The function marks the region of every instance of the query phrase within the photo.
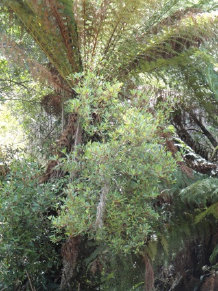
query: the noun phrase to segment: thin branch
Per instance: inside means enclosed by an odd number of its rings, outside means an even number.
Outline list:
[[[28,102],[38,104],[36,103],[40,104],[42,102],[31,100],[22,99],[16,98],[0,98],[0,102],[3,101],[17,101]]]
[[[80,144],[81,144],[82,134],[82,129],[80,124],[80,120],[78,118],[77,125],[75,136],[74,147],[75,147]]]
[[[105,47],[104,54],[105,55],[106,55],[110,47],[110,45],[114,36],[115,33],[120,23],[120,20],[122,19],[118,19],[118,20],[114,27],[110,37]]]
[[[56,123],[54,123],[54,125],[49,132],[42,140],[43,143],[50,135],[54,130],[56,127]]]
[[[194,114],[195,113],[190,113],[190,115],[193,120],[200,128],[204,134],[208,139],[214,147],[215,149],[218,145],[218,144],[215,138],[214,137],[206,128]]]
[[[198,130],[194,128],[188,128],[187,131],[194,131],[202,134],[204,133],[200,130]]]
[[[87,61],[87,57],[86,42],[86,0],[84,0],[82,1],[83,7],[83,41],[84,51],[84,55],[85,61]]]
[[[26,81],[20,82],[9,79],[4,79],[0,78],[0,81],[5,82],[14,83],[16,85],[21,86],[28,90],[30,89],[26,86],[23,84],[28,82],[30,81]]]
[[[96,220],[95,225],[96,229],[104,227],[103,226],[103,218],[105,210],[107,195],[109,192],[109,184],[107,183],[106,182],[102,189],[100,196],[100,200],[98,205],[97,208]]]
[[[27,271],[26,272],[30,285],[31,291],[36,291],[36,290],[32,284],[30,277]]]

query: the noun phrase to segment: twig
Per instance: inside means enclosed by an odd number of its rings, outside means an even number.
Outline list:
[[[0,78],[0,81],[6,82],[13,83],[16,85],[21,86],[28,90],[29,88],[25,85],[23,84],[28,82],[30,81],[24,81],[20,82],[10,79],[4,79]]]
[[[32,284],[30,277],[27,271],[26,272],[30,285],[31,291],[36,291],[36,290]]]
[[[106,182],[102,189],[100,196],[100,200],[97,207],[96,221],[95,224],[96,229],[104,227],[103,226],[103,218],[105,210],[106,203],[108,192],[109,194],[109,184],[107,183]]]
[[[41,102],[33,100],[22,99],[18,98],[6,98],[2,97],[4,98],[0,98],[0,101],[19,101],[26,102],[35,103],[38,104],[36,103],[40,104]]]
[[[81,131],[80,120],[77,121],[77,126],[75,136],[74,148],[75,147],[81,143]]]

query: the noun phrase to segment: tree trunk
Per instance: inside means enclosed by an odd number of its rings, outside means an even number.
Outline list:
[[[144,256],[145,268],[145,291],[153,291],[154,289],[154,273],[150,259],[147,254]]]
[[[80,237],[70,237],[64,244],[62,247],[63,266],[62,273],[60,289],[64,291],[73,291],[73,283],[74,273],[77,262],[77,260],[79,253]]]
[[[198,126],[201,129],[205,136],[206,136],[213,146],[215,149],[218,145],[218,143],[214,137],[206,128],[203,124],[203,122],[202,124],[192,112],[190,115],[193,120]]]
[[[72,283],[73,278],[79,252],[80,237],[70,237],[65,243],[62,247],[63,267],[62,271],[62,275],[60,289],[63,290],[69,290],[69,291],[73,290]],[[82,140],[82,130],[79,118],[76,114],[71,114],[69,117],[68,124],[59,141],[59,146],[67,148],[67,151],[70,152],[75,149],[77,145],[81,144]],[[71,179],[73,179],[76,173],[71,173]]]
[[[181,116],[181,112],[178,112],[173,118],[173,122],[175,127],[177,131],[178,136],[190,147],[192,148],[194,152],[203,158],[208,161],[210,161],[210,157],[212,156],[213,152],[209,149],[202,145],[198,142],[192,138],[192,137],[188,132],[183,125],[182,119]]]
[[[62,273],[60,289],[63,290],[73,290],[72,283],[73,278],[79,252],[80,237],[71,237],[63,244],[62,248],[63,266]],[[82,130],[78,114],[69,114],[68,121],[66,127],[62,133],[60,138],[57,143],[56,149],[52,152],[60,158],[63,154],[61,150],[65,148],[68,153],[73,151],[77,145],[81,144],[82,140]],[[59,163],[57,158],[57,160],[49,160],[46,171],[44,175],[40,178],[40,182],[43,183],[47,182],[49,179],[58,177],[62,175],[66,174],[59,169],[57,171],[57,167]],[[71,173],[71,179],[75,178],[74,177],[75,173]]]

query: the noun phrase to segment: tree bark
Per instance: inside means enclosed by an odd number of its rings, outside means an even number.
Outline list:
[[[104,227],[103,226],[103,218],[105,210],[107,195],[109,191],[109,186],[106,182],[102,189],[100,197],[100,200],[97,208],[97,212],[95,225],[96,229]]]
[[[73,283],[72,281],[74,277],[75,269],[79,252],[80,240],[81,242],[80,236],[76,237],[70,237],[65,243],[62,247],[63,267],[62,271],[62,275],[60,289],[64,291],[67,290],[71,291],[73,287],[72,288]],[[80,123],[79,116],[72,114],[69,118],[67,127],[63,133],[61,138],[59,142],[63,147],[63,143],[65,140],[65,148],[66,146],[69,152],[75,149],[77,145],[81,144],[82,140],[82,128]],[[71,173],[71,179],[75,178],[76,173]]]
[[[174,116],[173,121],[175,127],[177,131],[178,136],[190,147],[192,148],[194,152],[200,156],[208,161],[210,161],[210,158],[212,155],[213,154],[211,150],[198,143],[199,142],[195,141],[185,128],[183,125],[180,112]]]
[[[192,112],[190,115],[193,120],[198,126],[201,129],[205,136],[206,136],[213,146],[215,149],[218,145],[218,142],[216,140],[213,136],[200,121]]]
[[[72,282],[74,275],[75,268],[77,263],[77,259],[79,254],[80,238],[81,237],[70,237],[64,244],[62,247],[63,266],[62,273],[60,289],[64,291],[73,291],[73,282]]]
[[[58,156],[57,160],[49,160],[46,171],[42,177],[40,178],[40,182],[43,183],[47,182],[49,179],[54,178],[60,176],[60,171],[62,176],[66,174],[60,170],[56,170],[59,163],[58,158],[62,157],[63,154],[61,150],[65,148],[68,153],[75,149],[77,145],[81,144],[82,140],[82,129],[79,118],[80,117],[76,114],[73,113],[69,115],[67,124],[64,130],[61,135],[60,139],[58,140],[57,145],[53,153]],[[62,251],[63,265],[60,289],[65,291],[69,291],[73,290],[73,285],[72,281],[74,277],[75,269],[79,253],[80,237],[71,237],[62,245]],[[71,179],[73,179],[76,173],[71,173]]]
[[[146,253],[144,257],[145,267],[145,291],[153,291],[154,289],[154,273],[150,259]]]

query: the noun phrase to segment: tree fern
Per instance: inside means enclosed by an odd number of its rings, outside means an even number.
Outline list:
[[[206,4],[200,0],[195,3],[178,0],[164,1],[134,1],[126,0],[121,2],[116,0],[106,0],[98,1],[90,0],[76,1],[62,0],[46,1],[46,7],[42,2],[35,0],[27,1],[9,0],[2,3],[14,11],[30,34],[38,44],[63,78],[69,83],[68,76],[73,73],[81,71],[84,64],[98,65],[103,59],[105,74],[112,73],[122,78],[130,72],[138,72],[151,71],[150,62],[154,69],[159,66],[169,65],[170,60],[174,58],[173,66],[179,59],[175,58],[191,47],[198,47],[202,41],[212,38],[215,34],[216,19],[214,13],[203,13]],[[180,10],[181,4],[185,4],[181,12]],[[158,58],[157,65],[153,64]]]
[[[71,111],[67,125],[58,144],[58,159],[64,164],[60,147],[66,147],[68,151],[76,149],[83,136],[84,144],[82,158],[77,160],[77,151],[72,154],[72,160],[68,172],[75,172],[73,161],[78,162],[79,176],[72,174],[65,205],[62,210],[63,215],[56,220],[57,225],[66,227],[68,233],[74,236],[69,238],[64,247],[64,264],[62,280],[63,290],[73,279],[81,233],[94,239],[98,239],[113,247],[115,251],[138,252],[146,251],[154,262],[157,257],[159,245],[168,257],[173,249],[172,256],[182,247],[190,237],[198,238],[199,234],[206,237],[209,230],[213,234],[213,225],[208,231],[208,225],[214,224],[207,218],[217,210],[217,179],[205,179],[188,186],[177,195],[173,195],[174,202],[163,202],[159,208],[156,204],[162,187],[160,180],[166,180],[170,184],[170,174],[176,165],[175,161],[162,145],[162,137],[157,139],[155,135],[163,126],[158,124],[158,117],[153,113],[144,111],[144,102],[140,112],[134,109],[133,100],[138,98],[128,93],[129,103],[121,98],[120,84],[113,87],[110,83],[104,83],[104,79],[111,80],[115,78],[124,82],[127,89],[131,76],[137,76],[141,73],[158,77],[166,71],[176,69],[188,84],[185,67],[192,63],[192,59],[203,43],[209,42],[215,38],[217,21],[212,4],[208,5],[207,1],[157,0],[143,1],[121,0],[44,0],[2,0],[1,4],[20,19],[22,25],[44,53],[46,57],[43,64],[21,51],[26,44],[20,40],[17,47],[12,41],[17,29],[12,29],[11,39],[3,37],[7,47],[3,52],[14,57],[16,51],[19,62],[30,67],[32,73],[50,81],[56,91],[63,91],[69,98],[76,97],[75,101],[68,103]],[[107,204],[107,211],[101,206],[106,203],[104,198],[101,204],[97,204],[108,174],[112,186],[106,194],[112,202]],[[59,161],[51,161],[47,168],[44,181],[52,177],[52,163],[57,169]],[[115,117],[110,115],[108,104],[116,111]],[[99,210],[100,223],[96,223],[96,209]],[[152,275],[150,260],[146,260],[146,264]],[[158,210],[162,215],[161,226],[158,219]],[[126,290],[126,283],[121,281],[122,288]],[[148,140],[140,140],[148,133]],[[169,78],[165,78],[165,83],[171,84]],[[97,79],[98,86],[92,87]],[[106,223],[102,230],[103,221],[104,217]],[[164,165],[160,165],[161,158]],[[195,74],[193,69],[191,77]]]

